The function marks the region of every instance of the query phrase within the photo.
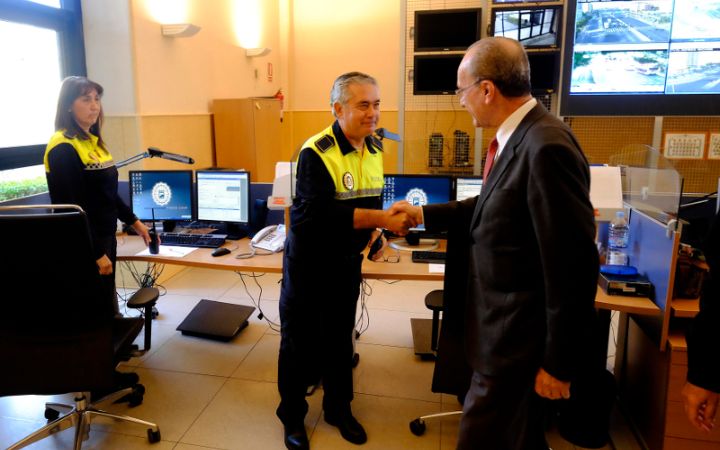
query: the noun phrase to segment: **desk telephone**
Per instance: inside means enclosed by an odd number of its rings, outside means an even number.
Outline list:
[[[282,251],[284,247],[285,237],[286,237],[284,225],[270,225],[257,232],[251,241],[251,247],[256,248],[263,249],[274,253]]]

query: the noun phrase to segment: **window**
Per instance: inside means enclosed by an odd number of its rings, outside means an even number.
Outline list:
[[[60,82],[67,75],[86,75],[80,0],[8,0],[0,3],[0,42],[10,42],[14,44],[0,46],[0,59],[3,63],[3,68],[0,72],[0,97],[3,107],[0,111],[0,122],[4,131],[0,136],[0,201],[29,195],[47,190],[42,163],[45,144],[54,130],[54,116]]]

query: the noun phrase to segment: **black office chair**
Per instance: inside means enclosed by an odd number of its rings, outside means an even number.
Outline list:
[[[137,383],[113,393],[117,380],[115,368],[120,360],[127,359],[133,341],[142,329],[143,319],[115,319],[112,304],[115,300],[104,293],[93,254],[86,214],[77,205],[0,206],[0,257],[6,262],[0,276],[0,283],[7,291],[21,292],[14,296],[4,293],[3,298],[3,312],[0,316],[0,359],[4,365],[0,373],[0,396],[31,395],[51,395],[75,392],[75,406],[47,403],[45,414],[49,424],[7,448],[18,449],[75,425],[74,449],[79,450],[90,429],[91,421],[98,416],[135,423],[146,427],[150,443],[160,441],[160,431],[156,424],[127,416],[111,414],[96,407],[97,403],[128,397],[132,406],[142,402],[144,387]],[[91,392],[113,392],[101,399],[89,398]],[[70,410],[60,418],[60,410]]]
[[[455,395],[461,405],[469,388],[472,370],[466,362],[464,348],[464,328],[465,306],[461,299],[465,298],[468,272],[470,243],[467,231],[471,217],[467,216],[455,222],[447,235],[447,248],[445,274],[442,290],[433,290],[425,296],[425,305],[433,311],[433,315],[430,342],[435,361],[431,392]],[[462,415],[462,410],[458,410],[420,416],[410,421],[409,426],[412,433],[419,436],[426,431],[426,420]],[[440,326],[440,312],[442,312],[442,326]]]

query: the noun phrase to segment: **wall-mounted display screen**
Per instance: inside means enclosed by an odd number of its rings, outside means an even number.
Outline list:
[[[563,77],[563,91],[560,112],[565,115],[720,115],[720,5],[718,1],[669,0],[604,1],[568,0],[568,31],[566,35]]]
[[[414,55],[413,80],[413,95],[453,95],[457,87],[457,71],[463,56],[459,54],[451,55]]]
[[[533,93],[551,93],[556,91],[559,79],[560,53],[558,50],[553,52],[529,52],[528,57],[531,74],[531,86]]]
[[[469,8],[467,9],[427,10],[415,12],[414,41],[414,51],[422,51],[464,50],[475,42],[480,39],[481,8]]]
[[[562,20],[562,10],[560,6],[548,6],[544,7],[510,8],[493,9],[492,16],[492,35],[510,38],[520,41],[525,48],[559,48],[559,36]]]
[[[142,221],[156,220],[179,221],[188,221],[193,220],[193,183],[191,170],[139,170],[137,171],[129,171],[130,199],[133,213]]]

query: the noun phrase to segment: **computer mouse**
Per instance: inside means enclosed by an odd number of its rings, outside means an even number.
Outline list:
[[[214,257],[222,256],[231,253],[231,250],[225,247],[218,247],[210,254]]]

